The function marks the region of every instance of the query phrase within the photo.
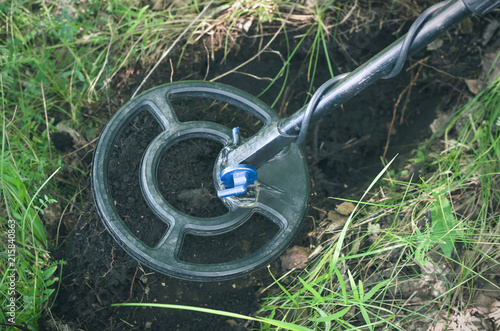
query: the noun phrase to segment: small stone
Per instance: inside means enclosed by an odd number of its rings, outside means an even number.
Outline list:
[[[443,45],[444,41],[442,39],[438,39],[428,44],[427,49],[429,51],[434,51],[438,49]]]
[[[379,223],[374,224],[371,222],[369,222],[367,232],[368,232],[370,241],[374,242],[376,241],[381,230],[381,227]]]
[[[483,83],[481,80],[477,79],[465,79],[465,81],[470,91],[475,95],[477,95],[483,88]]]
[[[449,117],[446,113],[443,112],[438,110],[436,116],[436,117],[429,127],[430,127],[432,133],[436,133],[441,126],[442,125],[446,122]]]
[[[355,205],[353,203],[349,202],[344,202],[342,203],[336,207],[336,210],[339,214],[347,216],[351,214],[354,210],[355,209]]]
[[[226,321],[229,325],[230,327],[234,328],[238,326],[238,324],[236,320],[230,319]]]
[[[308,248],[299,246],[294,246],[287,249],[285,253],[282,255],[280,257],[282,268],[285,270],[297,269],[301,269],[305,268],[307,264],[310,251]]]
[[[329,211],[327,215],[327,219],[330,223],[327,228],[325,232],[332,232],[344,226],[348,218],[348,217],[339,213],[335,211]]]
[[[495,34],[496,30],[500,27],[500,21],[498,20],[492,20],[487,26],[485,30],[484,31],[482,38],[482,45],[485,46],[488,44]]]
[[[48,225],[53,225],[58,224],[59,220],[61,219],[62,211],[60,204],[56,203],[47,206],[44,210],[43,214],[43,218]]]

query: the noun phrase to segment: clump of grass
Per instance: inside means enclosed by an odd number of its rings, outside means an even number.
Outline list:
[[[37,32],[32,30],[26,33],[26,27],[33,29],[33,21],[25,13],[26,8],[19,6],[14,2],[7,10],[2,10],[2,21],[9,27],[8,36],[0,46],[0,67],[2,68],[0,78],[1,118],[0,189],[0,244],[2,248],[0,267],[3,275],[0,282],[2,309],[0,320],[1,325],[21,325],[27,328],[35,329],[43,310],[49,303],[49,298],[55,290],[52,285],[57,281],[56,272],[58,263],[52,260],[48,251],[49,244],[40,214],[46,206],[54,201],[52,197],[40,194],[41,190],[57,172],[58,165],[52,162],[48,141],[47,131],[39,128],[49,126],[41,111],[34,111],[37,106],[39,110],[44,109],[41,90],[43,71],[36,70],[44,59],[38,56],[38,50],[30,49],[33,53],[27,54],[28,43],[36,41]],[[6,3],[0,5],[6,7]]]
[[[449,125],[427,145],[418,150],[406,168],[398,171],[388,171],[376,194],[367,203],[359,202],[364,208],[346,226],[317,248],[321,253],[297,278],[277,281],[280,290],[265,297],[259,316],[267,316],[317,330],[346,330],[364,328],[372,330],[378,328],[405,330],[421,325],[450,325],[455,312],[461,312],[484,303],[476,302],[481,286],[496,284],[492,270],[499,267],[498,253],[500,218],[498,207],[500,203],[500,186],[498,161],[500,154],[500,78],[452,117]],[[423,162],[427,171],[419,180],[407,172],[412,164]],[[484,307],[482,318],[488,318],[489,307]]]
[[[237,42],[238,36],[246,34],[251,26],[255,27],[258,33],[251,38],[260,38],[258,46],[258,52],[248,60],[232,70],[210,80],[215,81],[233,72],[259,57],[263,52],[272,50],[272,43],[279,34],[283,35],[287,47],[286,54],[279,54],[284,63],[276,75],[270,79],[270,84],[256,97],[261,97],[274,85],[279,84],[281,89],[274,98],[271,107],[275,107],[290,83],[289,76],[290,62],[305,49],[307,50],[300,66],[299,72],[305,72],[305,78],[309,84],[309,94],[314,94],[314,85],[323,84],[315,79],[321,62],[324,62],[331,77],[335,75],[332,63],[329,45],[335,37],[338,25],[349,19],[357,5],[352,6],[333,2],[313,2],[299,3],[279,1],[256,0],[254,1],[234,1],[218,7],[211,22],[202,24],[199,30],[209,35],[212,58],[214,50],[224,49],[224,60],[233,47],[238,47]],[[350,9],[345,16],[341,16],[341,10],[346,8]],[[272,36],[269,40],[264,41],[267,36]]]
[[[49,243],[40,215],[48,204],[55,202],[53,198],[40,194],[41,190],[57,174],[57,169],[51,174],[44,173],[48,166],[43,162],[50,158],[37,148],[47,144],[33,144],[28,137],[31,127],[19,127],[19,121],[14,118],[8,120],[6,116],[6,103],[4,97],[3,84],[0,84],[2,105],[1,128],[2,126],[0,161],[0,238],[1,252],[0,267],[3,276],[0,280],[0,286],[2,315],[0,319],[0,325],[21,326],[27,328],[36,329],[37,322],[44,310],[50,302],[49,298],[56,290],[52,285],[59,280],[55,273],[62,262],[54,262],[49,253]]]
[[[3,276],[0,281],[1,325],[15,325],[21,328],[38,329],[37,322],[54,300],[61,263],[54,261],[50,254],[51,240],[45,232],[43,214],[46,207],[57,200],[58,196],[46,192],[56,192],[61,196],[77,196],[78,188],[67,184],[62,187],[61,182],[67,182],[62,174],[71,166],[65,164],[51,142],[51,136],[56,130],[56,124],[62,123],[84,133],[87,137],[94,137],[100,124],[86,121],[80,111],[89,103],[106,98],[110,82],[119,70],[142,59],[151,58],[191,21],[197,11],[191,6],[178,9],[179,16],[169,11],[153,11],[147,7],[140,8],[123,1],[70,1],[50,2],[49,1],[0,1],[0,68],[1,118],[0,191],[0,244],[2,248],[0,267]],[[11,301],[14,305],[11,313]]]

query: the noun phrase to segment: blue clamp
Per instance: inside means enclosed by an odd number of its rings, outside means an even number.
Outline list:
[[[229,167],[223,170],[220,175],[220,178],[223,184],[229,188],[216,192],[220,198],[236,195],[240,195],[246,193],[248,186],[255,182],[257,178],[257,173],[255,168],[249,165],[240,164],[233,166]]]

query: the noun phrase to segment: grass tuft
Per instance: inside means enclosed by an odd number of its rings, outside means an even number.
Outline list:
[[[420,148],[406,166],[398,171],[390,170],[382,180],[372,182],[379,184],[379,193],[373,194],[368,202],[356,202],[362,207],[346,225],[319,247],[323,251],[302,273],[289,275],[297,279],[280,280],[278,290],[265,298],[258,316],[270,316],[315,330],[391,329],[409,330],[424,322],[428,326],[451,325],[458,314],[483,304],[479,299],[482,285],[489,284],[496,287],[492,271],[500,266],[498,253],[500,221],[500,170],[498,166],[500,139],[500,78],[454,115],[449,124],[426,145]],[[425,163],[426,173],[418,180],[406,171],[412,164]],[[486,319],[495,307],[483,307],[482,317]],[[308,310],[307,318],[294,314],[299,308]]]
[[[67,174],[73,167],[65,164],[59,151],[53,148],[51,136],[60,124],[83,133],[82,136],[93,137],[100,125],[81,113],[89,104],[107,97],[110,82],[122,68],[145,59],[155,59],[164,45],[168,44],[197,14],[192,5],[178,8],[178,16],[167,10],[156,10],[121,1],[16,1],[0,1],[0,76],[1,108],[0,201],[0,242],[2,249],[0,267],[2,274],[0,289],[3,312],[0,316],[0,324],[32,329],[38,329],[38,320],[52,304],[56,291],[61,262],[54,261],[50,254],[53,238],[48,237],[45,229],[44,210],[60,196],[78,197],[80,190],[72,186],[73,178],[66,180]],[[6,304],[14,302],[12,309]],[[85,173],[87,169],[75,169]]]

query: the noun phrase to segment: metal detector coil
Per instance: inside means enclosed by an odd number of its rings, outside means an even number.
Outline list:
[[[103,222],[116,241],[130,254],[142,263],[159,272],[186,280],[209,281],[229,279],[247,274],[267,264],[279,256],[291,242],[300,228],[307,206],[309,194],[309,179],[306,162],[298,145],[292,146],[278,157],[259,168],[259,180],[250,166],[237,166],[251,178],[252,194],[241,199],[237,196],[230,196],[222,199],[230,211],[225,215],[209,218],[199,218],[187,215],[171,206],[161,194],[156,177],[160,158],[167,149],[180,141],[193,138],[203,138],[213,140],[227,146],[221,153],[214,167],[213,180],[217,191],[227,190],[222,180],[227,184],[234,179],[227,170],[221,175],[225,168],[225,155],[234,145],[230,128],[211,122],[179,122],[169,100],[178,97],[207,98],[227,103],[255,115],[263,124],[261,131],[280,120],[277,114],[256,98],[237,89],[225,85],[205,82],[180,82],[157,87],[142,94],[122,107],[109,122],[101,136],[94,155],[92,183],[95,203]],[[168,225],[168,229],[155,247],[149,247],[130,231],[115,207],[108,182],[108,166],[115,140],[133,118],[144,109],[153,115],[160,124],[163,130],[148,146],[143,156],[140,171],[140,185],[145,201],[157,217]],[[245,222],[256,212],[265,215],[279,227],[278,233],[265,245],[250,255],[235,261],[215,264],[193,264],[178,259],[185,234],[209,236],[217,235],[231,231]]]

